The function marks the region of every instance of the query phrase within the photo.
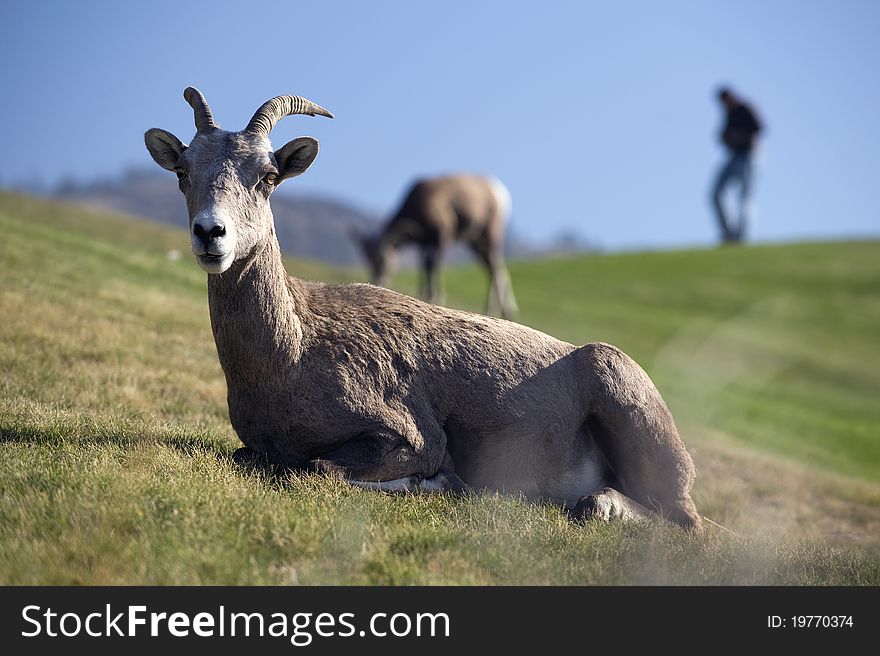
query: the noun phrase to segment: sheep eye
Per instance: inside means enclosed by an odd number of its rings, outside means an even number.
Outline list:
[[[273,173],[269,173],[263,177],[263,181],[267,184],[271,186],[276,184],[277,180],[277,174]]]

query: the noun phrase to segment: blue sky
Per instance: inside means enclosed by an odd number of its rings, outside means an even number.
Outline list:
[[[113,175],[131,166],[153,166],[141,139],[146,128],[163,126],[187,142],[194,132],[191,113],[180,94],[190,83],[203,90],[221,127],[240,129],[263,100],[282,93],[302,94],[334,111],[336,120],[301,117],[285,119],[272,134],[276,148],[295,136],[310,134],[321,140],[321,154],[309,173],[285,185],[288,190],[334,194],[377,213],[391,210],[415,176],[463,170],[496,174],[509,186],[513,199],[513,224],[519,234],[539,241],[569,230],[612,250],[713,244],[717,236],[707,192],[723,154],[715,136],[722,117],[713,92],[725,82],[753,101],[768,127],[758,160],[756,241],[880,235],[880,74],[880,2],[865,0],[598,2],[495,2],[448,0],[442,3],[327,1],[262,4],[229,2],[51,2],[6,4],[0,29],[3,100],[0,107],[0,185]]]

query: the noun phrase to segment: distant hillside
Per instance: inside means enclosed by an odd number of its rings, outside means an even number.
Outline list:
[[[367,232],[378,230],[385,217],[364,210],[333,197],[302,194],[282,190],[272,196],[272,207],[282,251],[287,255],[319,260],[334,265],[364,265],[363,260],[350,236],[352,228]],[[48,194],[39,189],[23,190],[95,209],[128,214],[183,228],[187,223],[186,208],[173,176],[153,169],[132,169],[119,178],[98,180],[85,183],[64,183]],[[593,250],[593,245],[573,234],[562,234],[541,245],[530,244],[509,229],[505,249],[508,258],[528,258]],[[459,245],[453,248],[446,258],[449,263],[466,262],[474,258],[467,248]],[[411,267],[417,262],[415,249],[411,248],[404,251],[398,261],[401,267]]]
[[[376,230],[380,218],[332,198],[280,192],[272,196],[272,205],[279,241],[285,254],[321,260],[332,264],[349,265],[361,263],[360,256],[349,236],[349,230],[353,227],[364,230]],[[64,184],[51,194],[53,198],[107,211],[125,213],[184,228],[187,221],[186,208],[173,176],[158,171],[132,170],[120,178],[80,184]]]

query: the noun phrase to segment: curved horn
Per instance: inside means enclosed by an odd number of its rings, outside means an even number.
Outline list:
[[[190,105],[193,109],[194,113],[195,124],[198,132],[202,132],[217,127],[213,120],[211,111],[203,94],[197,89],[193,87],[187,87],[184,92],[184,98]]]
[[[298,96],[278,96],[264,103],[255,113],[245,129],[246,132],[261,132],[268,135],[280,119],[288,115],[303,114],[312,116],[319,115],[330,118],[334,118],[332,113],[320,106],[305,98]]]

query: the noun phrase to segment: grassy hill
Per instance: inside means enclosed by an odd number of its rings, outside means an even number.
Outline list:
[[[587,257],[516,263],[510,267],[525,323],[575,343],[603,340],[619,345],[646,367],[670,405],[699,471],[694,496],[701,511],[714,522],[698,537],[668,526],[570,525],[556,508],[536,506],[511,497],[393,497],[356,490],[334,480],[305,476],[274,478],[240,472],[228,459],[238,442],[226,415],[224,383],[212,341],[207,310],[205,276],[188,255],[188,238],[179,230],[0,193],[0,575],[0,584],[481,583],[880,584],[880,339],[880,242],[830,243]],[[474,267],[460,267],[445,274],[449,305],[480,310],[486,281]],[[290,260],[291,273],[315,279],[354,280],[362,273]],[[398,276],[398,289],[413,291],[414,275]]]

